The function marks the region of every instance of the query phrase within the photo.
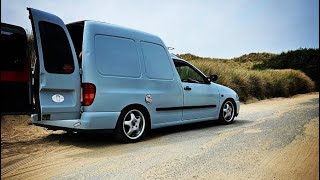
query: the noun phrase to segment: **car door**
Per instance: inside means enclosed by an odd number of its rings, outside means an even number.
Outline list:
[[[218,116],[219,110],[218,111],[219,103],[219,92],[216,86],[210,83],[202,73],[192,65],[186,62],[182,61],[175,61],[175,65],[179,75],[180,75],[182,87],[183,87],[184,98],[183,105],[183,120],[191,120],[205,118],[213,118]]]
[[[45,12],[30,8],[28,8],[29,12],[29,17],[31,21],[34,35],[36,42],[37,59],[35,63],[34,78],[34,85],[33,89],[35,101],[35,111],[36,115],[32,116],[37,120],[55,120],[78,119],[80,116],[80,77],[77,59],[72,41],[68,31],[63,21],[59,17]]]

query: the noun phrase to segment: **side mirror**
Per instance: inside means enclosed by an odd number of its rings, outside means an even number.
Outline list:
[[[215,82],[218,78],[218,76],[216,75],[210,75],[209,78],[211,82]]]

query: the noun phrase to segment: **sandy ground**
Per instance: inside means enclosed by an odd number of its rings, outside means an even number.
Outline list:
[[[105,135],[77,134],[67,134],[62,131],[48,131],[43,128],[31,125],[30,116],[3,116],[1,120],[1,179],[311,179],[319,179],[319,93],[300,95],[290,98],[279,98],[261,101],[241,106],[241,111],[234,124],[226,126],[222,126],[208,122],[162,129],[153,131],[144,141],[133,144],[120,144],[114,141],[112,137]]]

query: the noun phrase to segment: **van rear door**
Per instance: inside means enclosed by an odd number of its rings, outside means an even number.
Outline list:
[[[45,12],[30,8],[26,8],[29,10],[29,17],[31,21],[34,35],[36,42],[37,59],[35,65],[34,79],[35,115],[33,115],[33,121],[50,120],[57,120],[80,119],[80,76],[76,53],[75,52],[71,37],[63,21],[59,17]]]

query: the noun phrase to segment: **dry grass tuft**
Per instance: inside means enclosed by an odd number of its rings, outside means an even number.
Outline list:
[[[307,76],[302,72],[298,70],[287,69],[281,70],[254,70],[250,69],[250,65],[246,64],[242,64],[231,60],[227,61],[203,60],[190,60],[190,62],[196,66],[207,75],[217,74],[219,78],[218,77],[217,83],[227,86],[235,90],[239,95],[241,101],[245,102],[254,100],[260,100],[268,98],[279,97],[288,97],[297,94],[306,93],[310,92],[315,91],[315,83]]]

